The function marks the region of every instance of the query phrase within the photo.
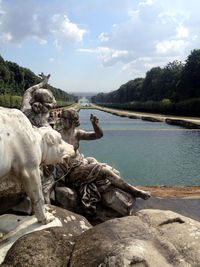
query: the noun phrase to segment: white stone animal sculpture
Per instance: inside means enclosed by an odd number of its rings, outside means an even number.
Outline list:
[[[74,151],[73,146],[65,142],[61,139],[61,135],[50,127],[43,127],[39,128],[33,127],[28,119],[20,110],[14,109],[9,109],[0,107],[0,179],[8,177],[12,173],[22,183],[27,194],[31,199],[33,208],[38,221],[44,224],[49,223],[45,213],[40,174],[40,170],[39,168],[40,164],[51,164],[62,163],[64,158],[70,157],[74,155]]]

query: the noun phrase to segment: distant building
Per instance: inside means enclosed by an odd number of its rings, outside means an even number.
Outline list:
[[[90,105],[89,100],[84,97],[81,99],[79,99],[79,103],[80,103],[82,107],[89,107]]]
[[[85,107],[89,107],[91,105],[87,102],[85,102],[80,104],[82,105],[80,106]]]

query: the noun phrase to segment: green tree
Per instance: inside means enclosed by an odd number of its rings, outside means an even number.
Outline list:
[[[174,61],[169,63],[164,67],[161,78],[160,85],[161,90],[162,98],[166,98],[171,99],[171,100],[176,102],[177,98],[177,89],[179,85],[181,79],[181,75],[184,67],[184,64],[181,62],[176,60]]]
[[[193,50],[186,60],[186,63],[181,76],[181,81],[178,89],[179,99],[185,99],[189,98],[200,97],[200,49],[196,50]]]
[[[36,76],[32,71],[26,68],[21,67],[17,64],[13,62],[8,61],[4,61],[3,57],[0,56],[0,97],[1,95],[0,101],[2,106],[13,107],[20,107],[21,99],[26,89],[27,89],[35,84],[39,83],[41,81],[40,77]],[[64,104],[74,102],[74,96],[69,94],[64,91],[57,88],[50,86],[52,85],[47,85],[46,88],[50,89],[53,93],[56,99]],[[16,98],[18,96],[21,98]]]
[[[163,71],[160,67],[156,67],[154,68],[153,68],[149,71],[146,74],[146,76],[143,83],[142,92],[142,100],[145,101],[149,100],[153,100],[157,101],[162,99],[162,93],[160,85],[161,85],[161,78]]]

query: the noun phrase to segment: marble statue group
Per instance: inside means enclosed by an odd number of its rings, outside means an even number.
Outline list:
[[[32,204],[33,210],[39,222],[48,223],[45,213],[44,203],[50,203],[55,204],[81,214],[91,216],[102,216],[106,211],[115,216],[120,216],[131,215],[133,211],[133,205],[136,198],[148,199],[150,196],[149,192],[140,190],[125,181],[120,175],[118,171],[105,163],[98,162],[95,158],[85,156],[78,151],[80,140],[94,140],[103,137],[103,132],[99,124],[99,119],[91,113],[90,120],[94,131],[88,132],[80,129],[79,114],[75,109],[63,109],[61,114],[60,123],[60,130],[53,129],[47,122],[47,117],[49,113],[56,105],[56,101],[51,91],[47,89],[42,88],[48,81],[50,75],[45,76],[42,72],[41,74],[42,82],[27,89],[23,97],[21,111],[13,109],[0,108],[0,144],[1,148],[0,153],[0,178],[8,177],[11,172],[15,174],[16,179],[20,180],[23,185],[27,195],[30,199]]]

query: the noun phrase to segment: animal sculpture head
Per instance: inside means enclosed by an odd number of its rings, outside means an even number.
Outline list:
[[[51,128],[47,127],[41,127],[39,130],[42,136],[42,163],[47,164],[51,164],[62,163],[65,158],[73,157],[75,154],[74,147],[71,145],[65,142],[61,137],[60,133],[59,133]]]

